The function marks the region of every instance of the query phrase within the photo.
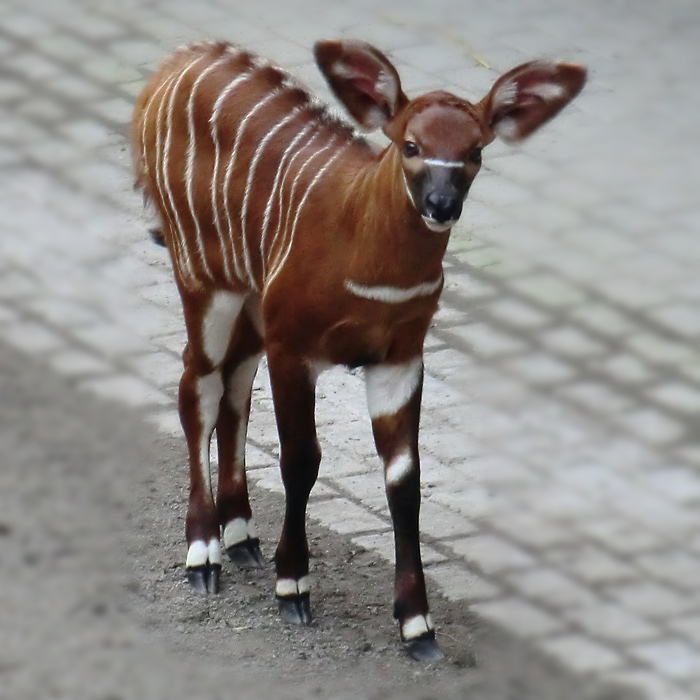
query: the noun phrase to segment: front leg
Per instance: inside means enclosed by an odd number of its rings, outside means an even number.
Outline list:
[[[289,355],[279,348],[270,348],[268,352],[268,363],[280,443],[280,465],[286,496],[286,505],[283,529],[276,553],[276,594],[282,619],[292,624],[307,624],[311,623],[309,576],[309,554],[305,524],[307,501],[318,474],[321,455],[317,440],[314,411],[315,407],[315,378],[303,359]]]
[[[399,621],[402,639],[408,644],[409,653],[416,659],[430,661],[440,659],[442,655],[435,641],[435,634],[429,611],[419,544],[420,473],[418,447],[418,436],[423,375],[422,357],[418,356],[406,362],[368,366],[365,371],[367,401],[377,450],[384,463],[385,482],[389,506],[394,528],[396,562],[394,615]]]

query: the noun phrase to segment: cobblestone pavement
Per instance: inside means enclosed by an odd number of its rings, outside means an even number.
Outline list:
[[[318,37],[344,35],[372,40],[395,59],[408,93],[443,87],[477,99],[502,70],[541,54],[577,60],[590,67],[590,82],[581,97],[559,118],[520,148],[491,145],[445,259],[447,286],[428,344],[422,443],[424,471],[422,525],[428,576],[449,598],[469,600],[475,612],[555,657],[571,669],[638,688],[655,700],[689,700],[700,696],[700,447],[697,417],[700,406],[700,249],[696,165],[700,137],[696,75],[700,13],[695,0],[550,3],[543,0],[414,4],[353,0],[337,3],[215,0],[163,3],[6,0],[0,8],[0,204],[2,208],[0,319],[5,340],[73,379],[80,388],[127,404],[150,407],[154,426],[179,434],[174,404],[184,332],[166,254],[148,242],[140,203],[132,191],[126,134],[132,103],[157,60],[187,40],[222,36],[259,50],[324,91],[309,48]],[[361,377],[338,370],[322,376],[318,411],[324,461],[309,515],[389,560],[393,555],[380,471],[368,428]],[[259,486],[281,489],[274,458],[277,448],[266,372],[256,379],[248,465]]]

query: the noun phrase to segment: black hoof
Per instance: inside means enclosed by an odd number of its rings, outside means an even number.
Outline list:
[[[442,660],[444,656],[436,642],[434,637],[421,637],[407,642],[406,646],[408,653],[414,660],[426,663],[434,663]]]
[[[258,538],[249,538],[228,548],[227,552],[232,562],[241,568],[247,569],[252,568],[258,568],[263,566],[263,561]]]
[[[281,618],[288,624],[301,625],[310,625],[312,620],[310,608],[310,597],[309,593],[287,596],[277,596],[278,605]]]
[[[219,587],[221,566],[217,564],[207,564],[199,566],[187,568],[187,574],[188,582],[196,592],[205,595],[210,593],[214,594],[219,592]]]

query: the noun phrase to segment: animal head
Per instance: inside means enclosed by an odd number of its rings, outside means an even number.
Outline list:
[[[472,182],[480,169],[482,149],[497,137],[511,143],[523,140],[554,116],[578,94],[585,83],[586,70],[578,65],[540,60],[523,64],[502,75],[483,99],[475,104],[445,91],[433,91],[411,100],[403,92],[397,70],[385,55],[367,43],[355,40],[325,40],[317,43],[315,49],[316,60],[332,90],[358,124],[365,130],[382,129],[400,154],[403,178],[410,199],[430,231],[446,231],[457,221]]]

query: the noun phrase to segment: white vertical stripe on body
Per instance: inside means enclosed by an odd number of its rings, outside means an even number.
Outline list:
[[[201,83],[206,77],[232,58],[230,54],[224,56],[211,64],[201,72],[193,84],[187,105],[188,131],[188,139],[187,160],[185,174],[185,179],[188,204],[195,228],[197,245],[204,271],[209,278],[213,280],[213,275],[206,259],[200,222],[195,211],[193,195],[193,188],[194,166],[196,154],[196,143],[194,123],[194,109],[196,94]]]
[[[196,286],[192,280],[188,280],[187,271],[184,264],[182,253],[181,244],[175,232],[175,223],[169,207],[167,206],[163,182],[164,172],[161,166],[163,157],[162,140],[162,126],[165,104],[168,98],[169,92],[177,77],[175,73],[164,83],[166,87],[158,108],[156,119],[155,162],[155,177],[161,205],[168,219],[170,235],[171,251],[175,268],[182,280],[183,284],[187,287],[191,285]]]
[[[200,56],[188,64],[180,73],[171,91],[168,102],[167,119],[166,126],[167,126],[162,165],[164,177],[164,183],[172,209],[175,225],[174,235],[179,236],[182,247],[183,256],[190,278],[199,286],[197,278],[189,252],[186,238],[172,190],[170,176],[168,171],[170,151],[172,143],[173,111],[176,96],[181,83],[192,68],[206,56]]]
[[[233,282],[234,278],[229,264],[229,260],[225,245],[219,214],[217,196],[217,183],[221,148],[218,136],[218,120],[225,101],[239,85],[252,77],[252,73],[243,73],[229,82],[221,92],[215,102],[210,119],[211,134],[215,150],[213,169],[210,190],[214,224],[219,240],[226,278],[229,282]],[[231,248],[231,255],[238,279],[240,279],[239,270],[235,249]]]
[[[288,242],[283,256],[275,267],[270,278],[270,283],[285,264],[293,245],[296,228],[302,209],[310,194],[320,179],[347,148],[347,146],[338,149],[318,172],[311,181],[297,207]],[[328,149],[335,142],[334,137],[327,145],[316,154],[316,156]],[[308,160],[304,167],[312,160]]]
[[[226,170],[223,185],[223,195],[224,213],[226,217],[228,225],[229,236],[232,247],[234,246],[234,236],[233,223],[230,215],[228,197],[230,181],[233,172],[242,135],[247,125],[253,117],[281,92],[273,90],[254,106],[239,123]],[[250,284],[257,292],[257,286],[254,279],[251,262],[246,240],[242,236],[242,252],[246,273]]]
[[[262,264],[263,280],[265,279],[266,266],[266,257],[265,244],[269,220],[274,200],[280,181],[285,164],[291,155],[294,149],[305,135],[313,128],[318,125],[312,121],[305,126],[294,138],[289,144],[281,157],[266,206],[261,230],[260,245],[260,251]]]
[[[250,162],[241,210],[241,237],[247,250],[246,220],[249,202],[251,192],[256,168],[259,161],[266,146],[273,137],[285,126],[298,116],[303,107],[297,107],[288,114],[270,130],[260,142]],[[262,253],[261,255],[261,265],[262,263]]]
[[[282,227],[284,203],[284,195],[285,183],[289,175],[294,169],[294,163],[306,149],[310,148],[311,146],[321,134],[321,132],[315,132],[306,144],[301,148],[290,158],[283,176],[280,183],[278,205],[277,211],[278,215],[277,227],[269,248],[269,256],[271,261],[273,252],[283,230]],[[311,157],[317,154],[317,151],[314,151]],[[279,259],[279,250],[277,257]],[[273,267],[274,263],[269,266]]]

